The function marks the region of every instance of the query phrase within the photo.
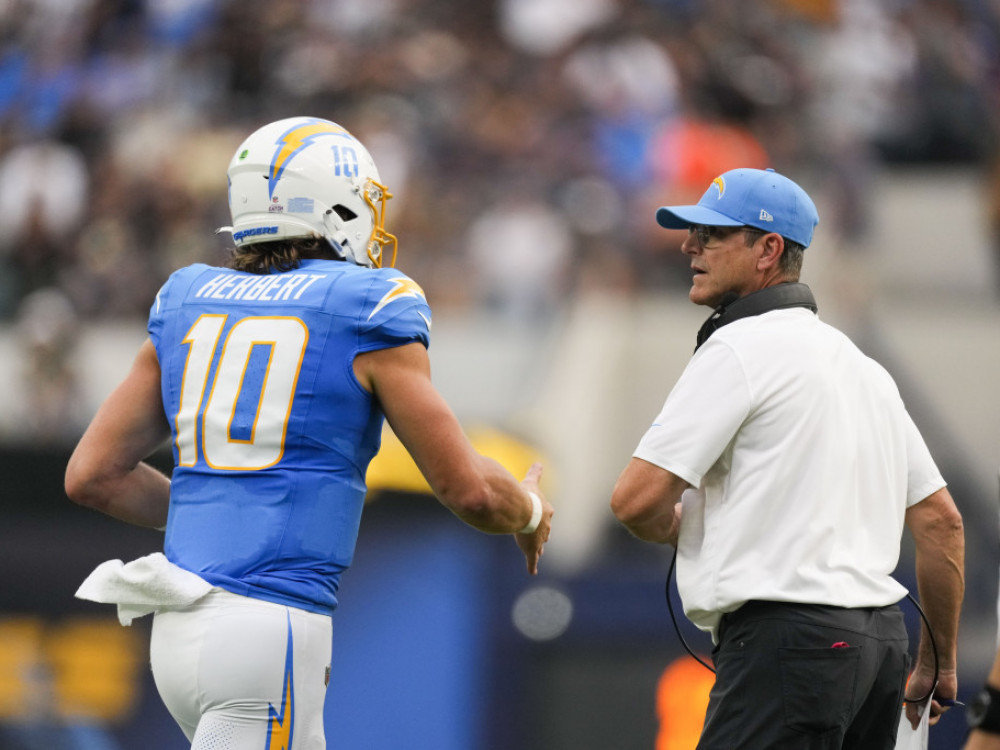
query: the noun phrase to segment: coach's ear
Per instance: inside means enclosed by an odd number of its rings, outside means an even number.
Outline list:
[[[784,251],[784,239],[781,235],[772,232],[764,235],[757,239],[753,249],[757,256],[757,270],[762,271],[768,271],[778,266],[781,256]]]

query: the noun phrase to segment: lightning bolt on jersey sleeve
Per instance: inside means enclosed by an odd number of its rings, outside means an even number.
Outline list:
[[[393,269],[380,269],[372,273],[374,277],[366,305],[362,311],[360,351],[369,351],[419,341],[428,347],[431,324],[431,313],[423,291],[417,283],[402,273]]]
[[[366,489],[365,470],[378,449],[384,417],[377,403],[354,378],[353,359],[359,353],[418,341],[428,346],[431,314],[420,286],[399,271],[366,268],[338,261],[311,260],[288,272],[258,275],[198,264],[173,273],[151,306],[148,329],[161,363],[163,404],[172,433],[175,464],[165,550],[169,560],[234,593],[330,614],[336,608],[340,576],[352,560]]]

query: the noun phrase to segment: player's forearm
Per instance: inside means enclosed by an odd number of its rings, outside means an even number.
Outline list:
[[[452,491],[444,490],[441,494],[443,503],[464,522],[485,533],[506,534],[518,532],[526,526],[532,518],[533,504],[527,489],[497,462],[487,457],[478,456],[478,470],[476,479]]]
[[[91,473],[71,472],[67,474],[66,491],[71,500],[81,505],[104,513],[120,520],[140,526],[160,528],[166,524],[169,504],[170,481],[167,477],[147,463],[140,462],[134,468]]]
[[[964,750],[1000,750],[1000,734],[985,731],[981,729],[975,729],[970,734]],[[986,680],[986,685],[994,689],[1000,689],[1000,650],[995,655],[993,664]]]
[[[165,525],[169,500],[169,479],[143,461],[169,434],[161,400],[160,371],[156,351],[148,339],[142,346],[126,379],[114,389],[98,410],[70,458],[65,475],[65,490],[70,500],[130,523],[158,528]]]
[[[1000,735],[992,734],[979,730],[972,731],[963,750],[1000,750]]]

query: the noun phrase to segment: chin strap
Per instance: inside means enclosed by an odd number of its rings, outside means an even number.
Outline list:
[[[774,310],[796,307],[805,307],[815,313],[818,309],[814,296],[807,285],[799,282],[787,282],[759,290],[741,297],[732,292],[727,292],[723,297],[721,303],[701,327],[698,333],[695,351],[718,329],[738,319],[762,314]]]

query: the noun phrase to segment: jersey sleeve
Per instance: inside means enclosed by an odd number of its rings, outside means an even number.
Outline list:
[[[155,344],[159,340],[167,318],[166,314],[167,310],[176,305],[191,282],[195,278],[210,267],[204,264],[195,264],[174,271],[158,291],[151,306],[147,323],[147,331]]]
[[[168,306],[168,302],[170,298],[170,292],[176,273],[175,271],[164,283],[156,295],[150,309],[147,325],[147,331],[155,345],[159,341],[165,322],[165,312]]]
[[[390,269],[380,269],[374,277],[363,306],[359,323],[359,351],[368,351],[399,346],[417,341],[428,347],[431,324],[431,312],[424,293],[417,283],[401,272]]]

